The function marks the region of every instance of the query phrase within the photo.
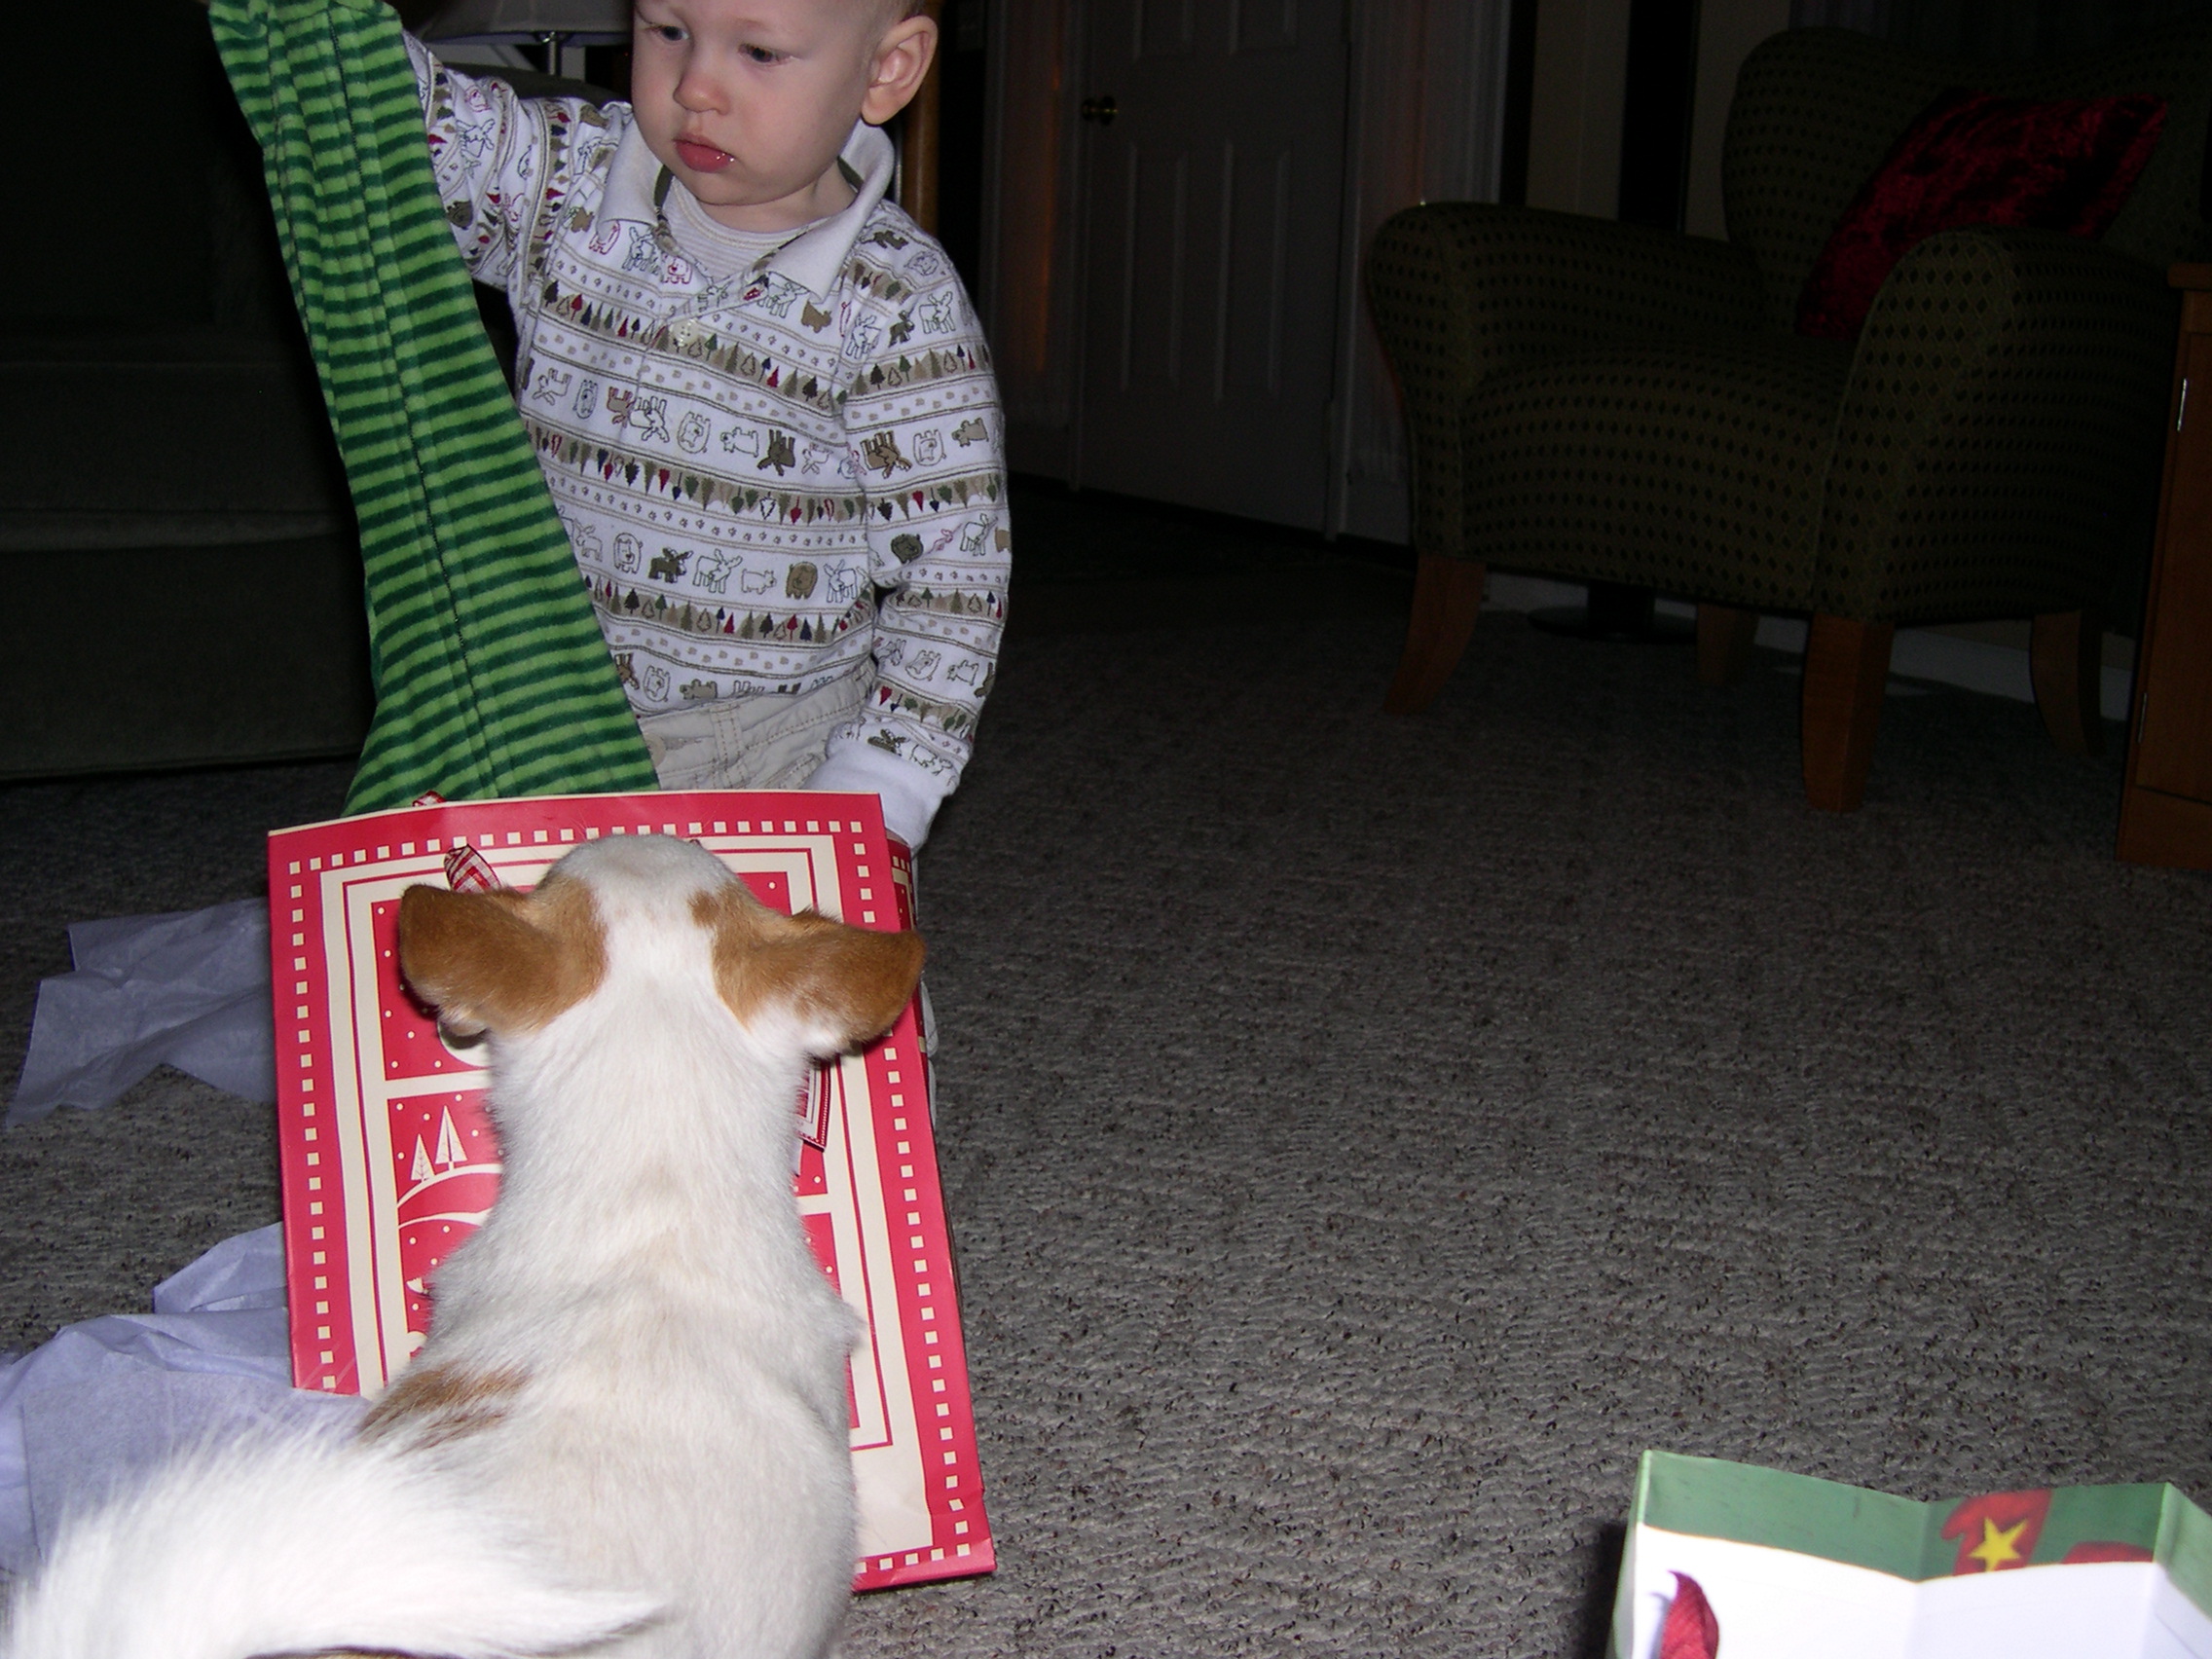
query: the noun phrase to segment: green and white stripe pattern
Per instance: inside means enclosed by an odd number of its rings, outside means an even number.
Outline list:
[[[278,232],[356,506],[364,563],[378,709],[347,804],[349,813],[397,807],[433,789],[450,799],[654,789],[656,780],[531,448],[486,339],[431,174],[417,90],[396,16],[379,0],[213,0],[213,30],[235,91],[261,147]]]

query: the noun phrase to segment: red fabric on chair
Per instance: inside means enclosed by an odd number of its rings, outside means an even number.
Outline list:
[[[1846,211],[1811,270],[1799,299],[1795,328],[1804,336],[1855,340],[1877,294],[1898,260],[1923,239],[1944,231],[1987,226],[2043,229],[2096,239],[2111,225],[2156,146],[2165,121],[2165,100],[2143,93],[2104,98],[2037,101],[1951,89],[1939,93],[1908,129]]]

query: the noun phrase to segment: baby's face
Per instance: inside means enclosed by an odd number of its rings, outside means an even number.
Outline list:
[[[649,149],[717,219],[734,228],[765,232],[794,228],[840,209],[851,199],[834,164],[857,117],[885,120],[905,102],[904,85],[917,39],[924,68],[936,36],[928,22],[888,23],[883,0],[635,0],[632,99],[639,129]]]

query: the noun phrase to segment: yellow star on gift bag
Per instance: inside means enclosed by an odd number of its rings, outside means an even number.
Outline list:
[[[1981,1520],[1982,1534],[1981,1541],[1967,1553],[1983,1564],[1984,1569],[1993,1571],[2008,1566],[2020,1565],[2023,1559],[2016,1542],[2029,1525],[2025,1520],[2008,1529],[2000,1529],[1992,1520],[1985,1517]]]

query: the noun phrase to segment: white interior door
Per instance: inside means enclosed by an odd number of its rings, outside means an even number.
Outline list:
[[[1329,419],[1337,304],[1347,48],[1343,0],[1089,0],[1086,76],[1088,188],[1083,382],[1076,472],[1080,484],[1312,529],[1323,527],[1330,468]]]

